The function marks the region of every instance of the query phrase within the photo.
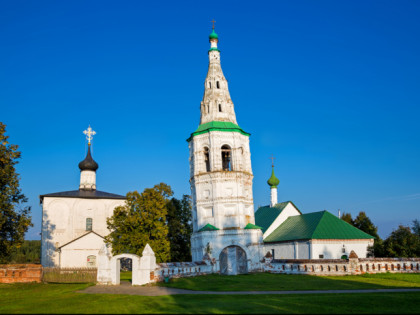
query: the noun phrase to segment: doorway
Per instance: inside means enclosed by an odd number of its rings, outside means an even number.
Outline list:
[[[219,257],[220,267],[220,273],[224,275],[232,275],[243,274],[248,272],[247,263],[247,256],[245,251],[241,247],[237,246],[229,246],[224,248],[221,253]]]

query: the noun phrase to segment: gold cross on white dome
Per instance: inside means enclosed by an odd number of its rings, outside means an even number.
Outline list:
[[[92,130],[91,126],[89,125],[88,129],[82,132],[86,135],[86,138],[88,141],[89,146],[91,143],[92,138],[93,140],[93,135],[97,134],[96,133],[96,132]]]

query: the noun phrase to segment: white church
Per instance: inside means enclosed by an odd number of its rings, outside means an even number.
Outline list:
[[[212,257],[221,274],[237,274],[259,269],[262,258],[268,253],[275,259],[334,259],[347,258],[352,250],[361,258],[366,257],[368,246],[373,246],[374,238],[326,211],[315,212],[303,214],[291,201],[277,203],[277,187],[279,182],[274,173],[274,164],[268,183],[271,193],[270,205],[254,210],[252,183],[253,179],[249,141],[250,134],[241,129],[238,125],[226,78],[222,72],[218,39],[213,27],[210,37],[209,64],[201,108],[200,124],[188,139],[190,160],[190,179],[193,207],[193,234],[191,238],[192,261],[200,261],[205,257]],[[96,258],[103,243],[103,237],[107,235],[106,218],[112,215],[114,208],[125,203],[125,197],[96,190],[96,171],[98,167],[91,154],[91,140],[94,133],[90,127],[85,131],[89,143],[87,157],[78,165],[81,172],[79,190],[40,195],[43,211],[42,242],[42,266],[77,267],[96,266]]]

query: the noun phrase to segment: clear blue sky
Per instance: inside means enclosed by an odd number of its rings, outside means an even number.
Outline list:
[[[420,92],[420,1],[177,1],[4,1],[0,3],[0,120],[6,124],[10,142],[19,145],[22,155],[18,170],[23,191],[29,198],[35,226],[27,233],[27,239],[39,239],[41,219],[40,194],[77,189],[79,182],[78,163],[85,157],[86,143],[82,132],[90,124],[97,133],[94,139],[93,155],[99,166],[97,177],[98,190],[121,194],[166,182],[171,185],[177,198],[190,193],[187,138],[199,125],[199,109],[208,63],[210,21],[215,18],[224,73],[229,83],[239,125],[252,134],[250,140],[254,178],[255,207],[269,203],[270,154],[274,154],[279,186],[279,201],[292,200],[303,213],[327,209],[335,215],[338,209],[355,215],[364,210],[379,228],[379,234],[384,238],[400,224],[410,225],[413,219],[420,219]]]

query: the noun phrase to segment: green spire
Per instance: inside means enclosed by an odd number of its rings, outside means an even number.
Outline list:
[[[209,36],[210,41],[212,39],[218,39],[218,36],[215,32],[214,27],[212,31],[212,32]]]
[[[278,178],[275,176],[274,171],[274,165],[272,165],[272,172],[271,176],[268,180],[267,182],[270,187],[271,185],[271,188],[277,188],[277,186],[278,186],[280,182]]]

